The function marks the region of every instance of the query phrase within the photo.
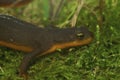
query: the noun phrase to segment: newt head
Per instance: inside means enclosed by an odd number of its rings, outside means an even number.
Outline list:
[[[62,33],[62,39],[59,35],[59,39],[57,36],[57,39],[54,41],[56,42],[53,46],[52,45],[50,49],[40,55],[43,55],[53,52],[58,49],[60,49],[72,47],[80,46],[88,44],[93,40],[93,36],[92,32],[91,32],[85,27],[81,27],[79,28],[72,28],[66,29],[63,31],[62,31],[61,35]]]
[[[89,31],[87,27],[82,27],[78,28],[75,28],[74,37],[74,41],[72,42],[76,45],[74,46],[79,46],[89,44],[93,39],[93,33],[90,31]]]
[[[84,40],[89,38],[93,38],[93,33],[90,31],[89,31],[87,27],[79,27],[81,28],[76,28],[75,30],[75,34],[73,34],[77,36],[75,37],[80,40]]]

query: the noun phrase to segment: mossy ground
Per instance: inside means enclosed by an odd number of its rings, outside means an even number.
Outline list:
[[[107,0],[105,1],[105,5],[103,10],[104,20],[102,26],[99,26],[98,19],[100,16],[99,11],[90,11],[92,10],[100,3],[95,0],[87,0],[84,5],[79,14],[76,26],[81,26],[79,25],[84,24],[89,25],[89,29],[94,33],[94,39],[92,43],[86,46],[80,47],[72,48],[72,50],[70,49],[59,51],[54,52],[53,54],[41,57],[40,58],[36,63],[36,64],[31,67],[29,71],[29,80],[119,80],[120,78],[120,26],[120,6],[119,8],[120,1],[118,0],[112,1],[114,0]],[[48,0],[36,0],[29,4],[29,5],[18,8],[11,8],[13,9],[8,8],[8,9],[4,8],[0,8],[0,13],[5,14],[9,14],[17,17],[21,19],[32,23],[36,25],[41,26],[43,27],[44,25],[50,27],[49,25],[52,23],[52,25],[63,27],[70,26],[70,22],[69,21],[74,14],[71,14],[75,12],[76,2],[78,0],[72,0],[70,1],[66,0],[65,5],[61,11],[60,10],[59,16],[56,20],[51,22],[48,18],[49,14],[48,4]],[[24,53],[7,48],[3,47],[0,47],[0,80],[24,80],[18,76],[17,73],[18,68],[21,61],[24,55]]]

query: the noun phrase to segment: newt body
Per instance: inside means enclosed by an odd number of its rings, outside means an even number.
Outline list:
[[[0,0],[0,7],[16,7],[21,6],[27,4],[33,0]]]
[[[27,72],[27,70],[31,61],[37,57],[40,56],[48,54],[53,52],[57,49],[62,48],[60,49],[72,47],[85,45],[91,42],[93,38],[93,36],[91,32],[85,27],[75,28],[67,28],[63,29],[55,28],[42,28],[36,27],[36,26],[32,24],[18,19],[11,16],[5,15],[0,15],[0,45],[3,46],[11,48],[18,50],[23,51],[27,53],[23,59],[20,66],[20,75],[24,76]]]

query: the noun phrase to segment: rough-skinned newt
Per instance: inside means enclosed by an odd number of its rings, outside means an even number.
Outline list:
[[[27,4],[33,0],[0,0],[0,7],[16,7],[21,6]]]
[[[19,75],[25,76],[27,74],[27,70],[29,67],[31,61],[39,56],[40,56],[52,53],[53,52],[57,49],[60,49],[72,47],[85,45],[91,42],[93,38],[93,36],[91,32],[85,27],[81,27],[77,28],[76,27],[70,28],[61,28],[63,29],[55,28],[41,28],[34,25],[30,23],[23,21],[11,16],[5,15],[0,15],[0,45],[6,47],[12,48],[13,49],[22,51],[27,53],[24,57],[21,63],[19,73],[21,74]]]

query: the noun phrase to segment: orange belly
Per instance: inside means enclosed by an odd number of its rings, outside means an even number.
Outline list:
[[[55,44],[52,46],[51,47],[51,48],[41,54],[40,56],[48,54],[55,51],[55,50],[60,49],[72,47],[85,45],[91,42],[92,41],[92,37],[89,38],[84,40],[78,40],[70,42],[65,43],[61,43]]]
[[[55,50],[60,49],[72,47],[85,45],[91,42],[92,40],[91,36],[90,38],[83,40],[76,40],[71,42],[61,43],[53,44],[53,46],[52,46],[47,50],[39,55],[40,56],[48,54],[55,51]],[[0,40],[0,45],[3,46],[7,47],[21,51],[28,52],[32,52],[34,49],[32,47],[19,45],[7,42],[1,41]],[[45,46],[47,44],[46,42]]]
[[[25,46],[17,45],[12,43],[1,41],[0,40],[0,45],[3,46],[11,48],[17,50],[26,52],[30,52],[33,51],[33,48],[29,47],[30,46]]]

